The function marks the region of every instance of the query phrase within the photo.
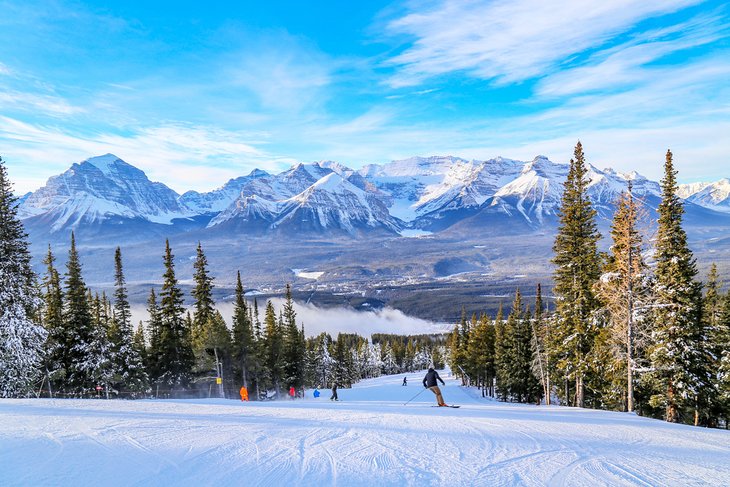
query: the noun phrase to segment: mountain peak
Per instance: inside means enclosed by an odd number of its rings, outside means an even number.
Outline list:
[[[116,155],[109,153],[103,155],[92,157],[82,161],[81,165],[88,164],[92,165],[98,169],[106,175],[109,175],[112,171],[112,167],[120,163],[127,164]]]

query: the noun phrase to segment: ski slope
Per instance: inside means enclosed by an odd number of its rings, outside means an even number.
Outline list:
[[[462,405],[460,409],[436,408],[434,395],[420,384],[424,373],[408,374],[409,386],[401,386],[403,375],[370,379],[338,392],[342,402],[329,402],[330,391],[322,391],[322,397],[289,400],[255,403],[216,399],[204,400],[0,400],[0,486],[158,486],[247,485],[430,486],[567,485],[630,485],[647,486],[730,485],[730,432],[675,425],[627,414],[569,408],[508,404],[484,400],[446,376],[447,386],[442,388],[446,403]],[[422,390],[411,403],[403,404]]]

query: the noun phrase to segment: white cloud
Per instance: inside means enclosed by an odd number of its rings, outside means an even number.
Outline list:
[[[589,92],[612,91],[649,83],[664,78],[675,78],[702,65],[697,60],[685,66],[655,63],[668,55],[714,42],[727,35],[721,18],[709,16],[699,16],[687,22],[664,29],[643,33],[632,40],[596,53],[583,65],[563,70],[543,78],[538,84],[536,91],[537,96],[559,96],[579,94]],[[719,56],[715,55],[711,61],[721,66],[730,64],[725,55]],[[705,83],[717,82],[716,78],[708,78]]]
[[[63,98],[56,96],[30,93],[13,90],[8,90],[4,91],[0,91],[0,109],[5,110],[13,108],[31,112],[37,116],[39,112],[54,117],[65,117],[76,114],[85,112],[85,109],[73,105]]]
[[[17,186],[18,193],[33,190],[44,184],[46,179],[67,169],[71,163],[81,161],[89,157],[110,152],[145,171],[150,179],[162,182],[179,192],[191,189],[207,191],[220,186],[229,178],[238,177],[256,167],[278,165],[276,158],[259,151],[237,133],[213,127],[185,124],[170,124],[162,126],[141,128],[128,135],[104,133],[80,135],[56,127],[31,124],[0,115],[0,138],[4,146],[4,154],[9,166],[13,166],[19,182],[25,184],[34,181],[34,186]]]
[[[445,1],[428,10],[415,11],[389,23],[388,28],[392,34],[404,34],[415,39],[413,44],[387,62],[399,71],[388,81],[394,87],[418,84],[428,78],[457,71],[464,72],[473,77],[494,80],[499,83],[514,82],[540,76],[554,69],[568,59],[589,49],[601,46],[609,39],[631,28],[642,20],[673,12],[698,3],[702,0],[669,0],[661,2],[647,2],[643,0],[591,0],[552,2],[537,0],[502,0],[488,1],[473,0],[460,2]]]
[[[408,335],[447,332],[451,329],[452,325],[436,323],[403,314],[401,311],[390,308],[386,308],[376,311],[367,311],[359,312],[352,309],[339,307],[335,308],[320,308],[310,304],[295,302],[296,319],[299,324],[303,324],[306,336],[315,336],[323,332],[328,333],[336,338],[337,333],[355,333],[368,338],[374,333],[388,333]],[[218,303],[215,308],[220,311],[230,328],[233,312],[233,303]],[[132,310],[132,323],[137,324],[148,319],[148,314],[144,306],[134,306]],[[277,311],[283,306],[283,299],[271,299]],[[259,308],[262,321],[265,302],[259,302]]]

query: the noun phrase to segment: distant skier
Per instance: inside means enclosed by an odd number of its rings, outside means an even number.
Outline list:
[[[247,388],[244,386],[242,386],[239,392],[240,392],[241,400],[243,401],[247,401],[249,400]]]
[[[291,386],[289,390],[289,395],[292,400],[296,398],[296,390],[294,386]]]
[[[330,399],[330,400],[339,401],[337,391],[338,385],[337,383],[333,383],[332,391],[332,395]]]
[[[407,386],[407,377],[404,377],[403,380],[402,386]]]
[[[431,390],[436,396],[438,406],[447,406],[444,401],[440,390],[437,384],[437,380],[441,382],[443,386],[445,383],[440,377],[433,367],[430,367],[426,375],[423,380],[423,385]]]
[[[320,395],[320,390],[319,392],[318,388],[314,388],[316,389],[313,392],[313,396],[314,398],[318,398]]]

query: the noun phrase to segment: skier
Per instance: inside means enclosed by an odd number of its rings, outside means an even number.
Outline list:
[[[337,389],[338,387],[337,383],[333,383],[332,391],[332,395],[330,399],[331,400],[338,401]]]
[[[407,386],[407,377],[404,377],[403,380],[402,386]]]
[[[248,392],[246,387],[244,386],[242,386],[240,390],[241,401],[247,401],[249,400],[248,396]]]
[[[430,367],[426,375],[423,380],[424,387],[429,388],[436,396],[438,406],[447,406],[444,401],[440,390],[437,384],[437,380],[441,382],[443,386],[445,383],[440,377],[433,367]]]
[[[313,396],[314,398],[318,398],[320,395],[320,390],[319,392],[318,388],[314,388],[316,389],[313,392]]]
[[[296,391],[294,386],[291,386],[289,390],[289,395],[292,400],[296,398]]]

